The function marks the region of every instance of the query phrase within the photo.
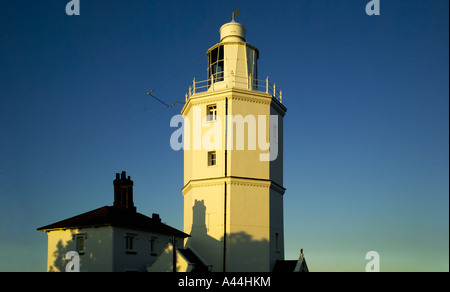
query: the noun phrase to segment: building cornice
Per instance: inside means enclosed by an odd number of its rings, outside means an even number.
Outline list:
[[[192,106],[200,105],[223,101],[227,98],[230,100],[236,100],[250,102],[260,104],[272,105],[283,117],[287,109],[275,98],[271,95],[263,92],[257,91],[234,88],[225,88],[227,89],[216,90],[208,92],[208,91],[195,94],[189,97],[182,110],[181,109],[181,114],[183,115],[190,110]]]
[[[286,189],[282,186],[272,180],[255,178],[243,177],[227,176],[229,177],[218,177],[214,178],[200,179],[190,180],[181,190],[184,195],[192,189],[195,188],[209,187],[218,186],[222,186],[225,182],[229,185],[235,185],[257,187],[270,188],[276,191],[282,195],[284,195]]]

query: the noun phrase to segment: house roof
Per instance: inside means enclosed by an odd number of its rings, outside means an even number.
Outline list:
[[[309,270],[307,266],[306,261],[303,254],[303,249],[301,249],[300,256],[298,260],[277,260],[274,266],[273,271],[274,272],[309,272]]]
[[[275,263],[273,270],[273,272],[293,272],[296,266],[298,261],[296,260],[277,260]]]
[[[153,218],[148,217],[140,213],[133,211],[111,206],[105,206],[100,208],[45,226],[38,228],[37,230],[46,232],[61,229],[70,229],[86,227],[112,226],[123,227],[146,231],[150,231],[155,233],[172,235],[185,238],[190,236],[189,235],[161,222],[160,218],[155,214]]]

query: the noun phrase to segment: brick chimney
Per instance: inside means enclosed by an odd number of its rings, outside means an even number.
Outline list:
[[[113,182],[114,188],[114,202],[113,206],[122,209],[131,211],[136,213],[136,208],[133,201],[133,182],[130,178],[130,176],[126,177],[126,172],[122,170],[122,174],[116,173],[116,178]]]
[[[159,214],[155,213],[152,214],[152,219],[159,223],[161,222],[161,219]]]

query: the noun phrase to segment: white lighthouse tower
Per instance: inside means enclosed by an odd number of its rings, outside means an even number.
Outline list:
[[[238,272],[243,271],[272,271],[276,261],[284,259],[283,204],[283,197],[285,190],[283,186],[283,120],[286,110],[282,103],[282,95],[274,84],[269,83],[269,78],[258,80],[257,62],[259,57],[259,50],[246,42],[246,27],[234,21],[234,16],[232,21],[223,25],[220,29],[220,42],[207,50],[208,68],[207,81],[194,81],[186,97],[186,102],[181,112],[184,118],[184,186],[182,190],[184,198],[184,232],[191,235],[185,244],[199,253],[208,264],[212,265],[212,271]]]

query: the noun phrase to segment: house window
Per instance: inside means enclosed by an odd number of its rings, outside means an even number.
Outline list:
[[[76,249],[78,253],[79,254],[81,255],[85,253],[85,244],[86,234],[76,234],[75,237]]]
[[[214,151],[210,151],[212,152],[208,152],[208,166],[215,166],[216,164],[216,152]]]
[[[207,108],[207,121],[216,121],[217,119],[217,105],[215,104],[213,105],[208,105]]]
[[[128,253],[132,254],[136,254],[136,250],[135,246],[136,240],[136,235],[134,234],[126,234],[125,239],[126,243],[126,247],[125,252]]]
[[[152,256],[158,255],[156,253],[156,239],[158,238],[154,237],[151,237],[150,242],[150,252]]]

